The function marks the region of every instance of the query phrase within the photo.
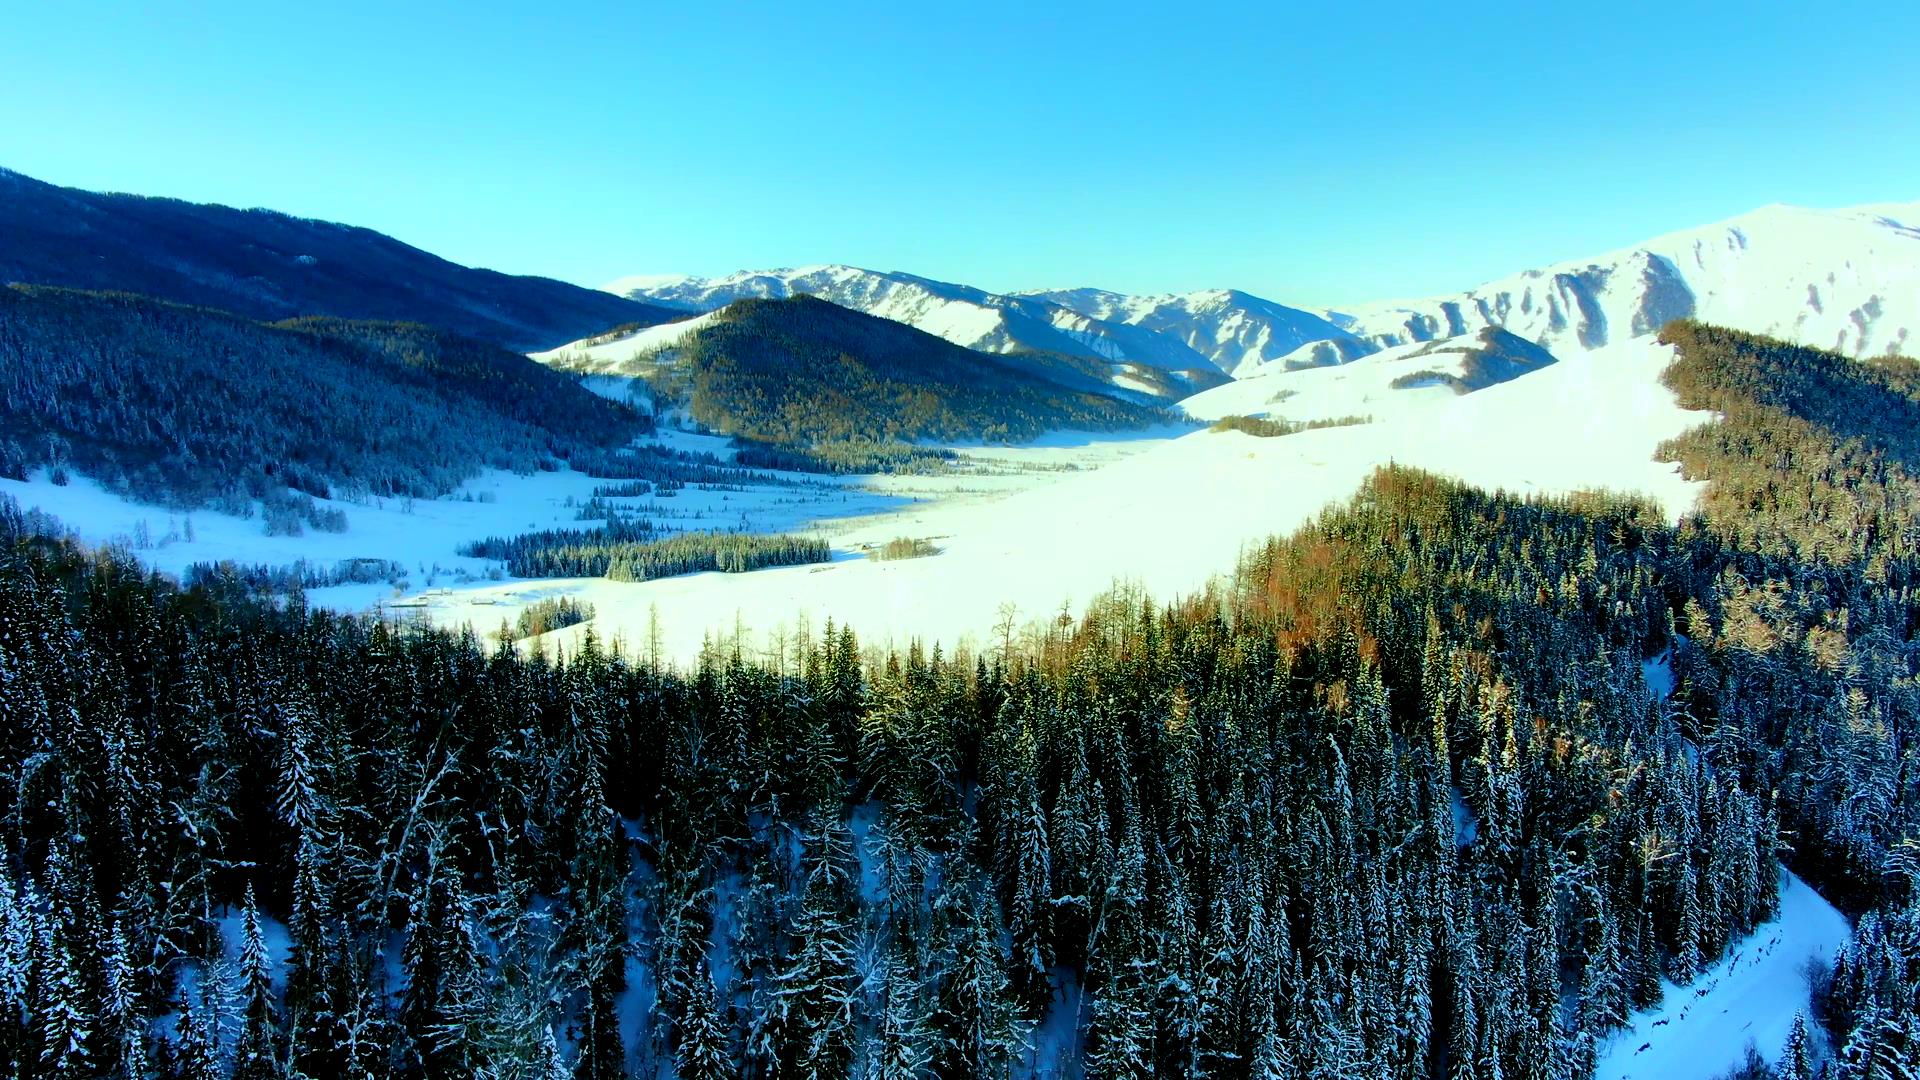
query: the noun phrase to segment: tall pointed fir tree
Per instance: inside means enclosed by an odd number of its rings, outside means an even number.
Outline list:
[[[241,1027],[234,1048],[234,1080],[270,1080],[281,1075],[277,1046],[277,1018],[271,974],[271,963],[263,933],[253,887],[249,881],[244,898],[240,965],[242,1008]]]

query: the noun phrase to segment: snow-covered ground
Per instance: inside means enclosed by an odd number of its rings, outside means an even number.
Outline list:
[[[349,529],[337,534],[308,529],[300,536],[266,536],[261,517],[243,518],[204,509],[187,512],[132,501],[78,474],[65,486],[55,486],[43,470],[24,482],[0,478],[0,494],[10,495],[24,507],[46,510],[90,543],[125,545],[152,567],[177,576],[193,564],[231,561],[244,565],[288,566],[301,561],[324,570],[348,559],[380,559],[402,564],[412,593],[487,579],[499,564],[456,554],[462,544],[489,536],[509,536],[546,528],[592,528],[599,522],[578,520],[578,510],[605,481],[570,471],[524,475],[492,469],[469,481],[454,496],[438,499],[315,500],[322,506],[343,510]],[[911,497],[843,479],[780,473],[776,484],[756,484],[737,491],[708,491],[690,486],[672,495],[606,500],[676,531],[752,528],[764,531],[799,529],[818,519],[879,512],[907,503]],[[315,603],[357,610],[393,596],[384,583],[315,589],[308,598]],[[725,439],[668,430],[658,440],[671,448],[730,456]]]
[[[625,335],[587,339],[544,352],[529,354],[536,361],[568,370],[600,373],[615,372],[630,361],[659,354],[673,348],[690,335],[713,322],[718,312],[711,312],[682,320],[649,326]]]
[[[1631,1024],[1603,1048],[1595,1080],[1715,1080],[1743,1062],[1749,1042],[1771,1063],[1778,1061],[1796,1013],[1807,1012],[1810,992],[1806,972],[1810,961],[1830,961],[1852,932],[1845,917],[1797,876],[1783,869],[1779,917],[1729,949],[1728,954],[1686,988],[1663,981],[1662,1005],[1635,1015]]]
[[[533,599],[564,594],[595,604],[594,620],[550,635],[552,645],[571,649],[587,630],[684,663],[697,655],[704,639],[745,627],[758,647],[798,624],[851,623],[867,642],[986,642],[1008,606],[1022,625],[1076,606],[1124,581],[1165,600],[1201,588],[1211,576],[1229,571],[1247,547],[1291,530],[1353,493],[1374,468],[1392,462],[1416,465],[1525,495],[1602,487],[1646,492],[1676,515],[1691,504],[1697,488],[1651,457],[1657,444],[1703,418],[1678,409],[1656,380],[1669,352],[1642,341],[1571,357],[1512,381],[1460,397],[1445,389],[1391,390],[1365,370],[1370,357],[1339,368],[1276,373],[1257,380],[1294,393],[1272,410],[1293,417],[1369,413],[1376,422],[1269,439],[1175,427],[1131,436],[1060,435],[1023,448],[965,448],[966,467],[951,475],[853,478],[788,477],[791,486],[757,486],[745,492],[685,492],[653,503],[667,527],[818,531],[835,546],[835,562],[733,575],[711,573],[640,583],[577,579],[488,581],[488,564],[454,554],[464,541],[568,524],[598,481],[572,473],[481,476],[453,499],[344,506],[351,526],[346,533],[267,538],[259,522],[199,511],[191,515],[194,540],[185,540],[185,516],[129,502],[77,477],[68,487],[0,481],[0,490],[60,517],[89,540],[130,539],[144,520],[151,545],[139,553],[163,571],[220,559],[279,565],[301,559],[325,567],[345,558],[390,558],[409,570],[407,609],[438,624],[489,631]],[[309,601],[352,610],[395,599],[384,584],[312,590]],[[940,554],[896,562],[868,561],[861,550],[900,536],[932,539]],[[719,450],[722,441],[670,431],[672,446]]]
[[[824,523],[841,557],[832,564],[761,571],[745,575],[704,574],[637,584],[578,579],[460,589],[429,601],[429,616],[442,624],[497,623],[501,606],[532,587],[593,602],[596,619],[552,635],[552,643],[570,649],[588,629],[639,649],[657,620],[661,655],[690,659],[709,635],[725,637],[744,626],[763,647],[800,623],[851,622],[867,642],[986,642],[1009,603],[1021,625],[1078,605],[1124,580],[1166,599],[1201,588],[1210,576],[1230,570],[1247,546],[1296,528],[1329,504],[1347,499],[1374,468],[1392,462],[1420,465],[1485,485],[1530,494],[1605,487],[1650,493],[1675,516],[1691,505],[1698,487],[1651,458],[1657,443],[1703,419],[1678,409],[1656,379],[1666,351],[1640,343],[1576,357],[1470,396],[1414,391],[1421,404],[1382,422],[1269,438],[1200,431],[1173,437],[977,453],[1026,466],[1002,477],[904,478],[877,484],[894,496],[916,500],[884,514]],[[930,538],[942,551],[933,557],[895,562],[867,562],[857,550],[899,536]]]

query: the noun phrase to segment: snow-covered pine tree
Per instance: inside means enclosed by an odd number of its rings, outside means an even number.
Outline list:
[[[935,1075],[950,1080],[1004,1077],[1025,1044],[1021,1024],[1009,990],[1009,982],[1000,950],[994,940],[994,920],[967,895],[972,890],[964,883],[951,884],[941,904],[955,915],[949,930],[950,955],[934,1015],[935,1041],[932,1057]]]
[[[1814,1073],[1813,1046],[1805,1015],[1797,1012],[1782,1051],[1777,1070],[1780,1080],[1812,1080]]]
[[[263,933],[253,888],[250,882],[245,892],[240,963],[242,1006],[241,1027],[233,1050],[234,1080],[272,1080],[282,1074],[276,1040],[278,1036],[277,1011],[271,974],[271,960]]]
[[[678,1080],[734,1080],[741,1074],[720,1014],[720,1004],[707,959],[703,954],[696,975],[686,990],[686,1007],[680,1022],[675,1047],[675,1066]]]
[[[91,1004],[87,985],[75,964],[73,954],[59,926],[50,926],[44,937],[45,945],[33,1014],[37,1019],[40,1064],[46,1076],[63,1080],[94,1076],[96,1070],[89,1044],[94,1037],[97,1015]]]

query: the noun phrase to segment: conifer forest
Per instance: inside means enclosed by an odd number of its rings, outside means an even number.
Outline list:
[[[1819,971],[1783,1058],[1747,1070],[1788,1080],[1911,1080],[1920,1070],[1920,367],[1852,359],[1699,323],[1677,322],[1668,386],[1715,418],[1662,448],[1707,495],[1677,526],[1644,499],[1601,492],[1524,499],[1396,465],[1295,533],[1267,541],[1201,594],[1157,597],[1123,585],[1061,617],[969,647],[865,645],[859,626],[822,622],[772,651],[716,637],[695,665],[660,664],[588,634],[574,650],[525,649],[493,636],[336,614],[228,571],[178,581],[12,507],[0,528],[0,1064],[8,1077],[894,1080],[1082,1076],[1090,1080],[1587,1080],[1609,1035],[1710,968],[1778,915],[1786,883],[1802,879],[1852,919],[1854,940]],[[626,579],[827,559],[822,540],[695,534],[672,540],[614,526],[596,533],[493,540],[501,557]],[[220,323],[231,331],[363,361],[402,346],[347,328]],[[506,414],[516,454],[553,451],[544,414]],[[430,486],[468,461],[425,460],[383,483]],[[7,303],[83,315],[104,301],[23,293]],[[624,407],[605,406],[568,452],[633,421]],[[360,457],[314,468],[315,477],[374,476]],[[169,459],[132,442],[111,467]],[[537,630],[592,616],[552,603]],[[155,308],[153,328],[201,318]]]

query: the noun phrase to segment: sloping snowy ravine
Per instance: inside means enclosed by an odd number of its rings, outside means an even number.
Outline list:
[[[1783,868],[1779,916],[1736,944],[1688,987],[1663,980],[1661,1006],[1635,1014],[1630,1025],[1602,1048],[1595,1080],[1716,1080],[1744,1061],[1747,1044],[1752,1043],[1771,1064],[1778,1059],[1796,1014],[1807,1010],[1809,1001],[1808,962],[1830,960],[1850,938],[1851,930],[1845,917],[1801,879]]]

